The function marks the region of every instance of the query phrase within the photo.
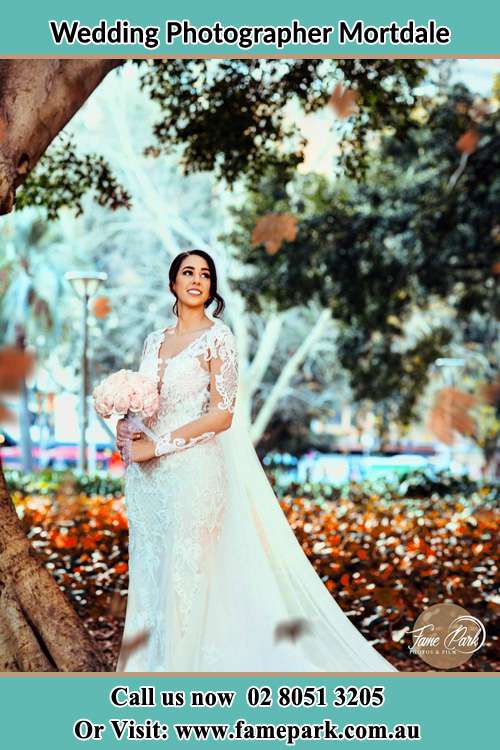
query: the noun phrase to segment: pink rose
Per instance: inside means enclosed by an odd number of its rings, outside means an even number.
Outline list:
[[[129,398],[125,394],[119,393],[116,397],[114,403],[114,411],[118,414],[126,414],[129,408]]]
[[[93,396],[95,409],[101,416],[108,417],[113,413],[121,415],[125,414],[129,411],[149,417],[155,414],[159,406],[159,398],[154,380],[137,372],[122,369],[108,377],[94,389]]]
[[[129,411],[136,413],[140,413],[143,408],[143,402],[141,396],[135,393],[133,393],[129,401]]]

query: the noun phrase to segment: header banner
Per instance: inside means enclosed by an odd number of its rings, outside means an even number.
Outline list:
[[[13,4],[4,10],[0,34],[0,56],[75,56],[236,57],[240,56],[377,57],[407,57],[500,56],[499,26],[500,6],[481,0],[473,8],[446,1],[438,4],[425,0],[413,6],[390,0],[374,5],[367,0],[347,5],[315,2],[304,4],[293,0],[284,8],[259,0],[241,8],[226,1],[203,6],[174,0],[163,7],[148,0],[138,5],[129,1],[98,3],[94,0],[82,5],[64,3],[59,1],[30,7],[28,19],[23,5]]]

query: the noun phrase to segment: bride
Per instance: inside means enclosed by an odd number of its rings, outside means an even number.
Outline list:
[[[129,463],[126,473],[125,494],[129,526],[129,585],[126,618],[117,671],[133,672],[350,671],[398,671],[373,648],[343,613],[309,562],[286,519],[256,455],[237,408],[238,365],[235,341],[231,330],[219,318],[225,303],[217,291],[216,268],[210,255],[198,249],[178,254],[169,270],[170,290],[175,297],[176,326],[150,332],[145,342],[139,371],[156,379],[160,396],[160,411],[145,423],[157,437],[155,441],[141,433],[131,433],[124,419],[117,424],[117,445]],[[206,308],[215,302],[214,318],[206,316]]]

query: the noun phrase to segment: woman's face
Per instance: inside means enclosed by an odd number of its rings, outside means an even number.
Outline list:
[[[211,277],[209,268],[205,260],[200,256],[193,254],[184,258],[177,274],[173,289],[177,296],[179,303],[185,304],[189,307],[203,306],[210,296]]]

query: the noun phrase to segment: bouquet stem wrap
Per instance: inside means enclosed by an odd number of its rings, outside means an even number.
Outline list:
[[[142,432],[155,443],[158,441],[158,436],[150,429],[146,426],[140,416],[136,413],[127,412],[126,420],[131,431]],[[123,453],[123,459],[126,466],[129,466],[131,455],[131,448],[133,440],[130,437],[127,441],[126,447]]]

